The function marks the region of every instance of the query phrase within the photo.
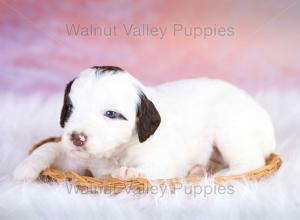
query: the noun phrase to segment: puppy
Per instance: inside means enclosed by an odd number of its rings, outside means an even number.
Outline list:
[[[63,106],[60,120],[60,124],[63,129],[62,142],[57,144],[47,144],[37,149],[17,167],[14,173],[14,177],[19,180],[30,179],[36,179],[41,171],[51,166],[63,170],[71,170],[83,175],[87,169],[96,177],[102,177],[108,175],[119,178],[128,179],[143,176],[149,178],[166,178],[186,176],[190,169],[198,165],[206,166],[214,148],[218,149],[229,168],[217,174],[234,174],[258,168],[265,164],[265,158],[275,150],[274,130],[269,115],[249,96],[243,91],[223,81],[204,78],[172,82],[153,87],[146,87],[128,73],[120,68],[109,66],[95,66],[80,73],[80,75],[66,86]]]

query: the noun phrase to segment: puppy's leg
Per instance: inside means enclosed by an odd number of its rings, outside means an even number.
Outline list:
[[[226,162],[228,163],[229,167],[228,169],[225,169],[218,172],[214,175],[228,175],[241,174],[261,167],[265,165],[265,160],[259,141],[254,140],[256,138],[251,136],[247,137],[237,137],[231,139],[227,138],[218,143],[218,147]]]
[[[39,176],[40,172],[49,167],[52,165],[59,154],[59,145],[53,143],[49,143],[38,148],[30,155],[23,161],[17,167],[14,171],[13,176],[15,180],[33,180],[37,178]]]

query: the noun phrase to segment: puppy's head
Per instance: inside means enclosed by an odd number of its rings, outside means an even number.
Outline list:
[[[146,141],[156,130],[160,123],[160,116],[154,104],[150,101],[142,90],[141,84],[121,68],[108,66],[94,67],[81,72],[77,78],[68,83],[65,90],[64,101],[60,120],[60,124],[64,129],[64,133],[62,138],[63,146],[67,151],[85,158],[94,157],[103,157],[108,158],[120,150],[137,136],[140,142]]]

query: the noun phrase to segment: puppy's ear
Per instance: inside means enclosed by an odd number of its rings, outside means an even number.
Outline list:
[[[71,100],[69,96],[70,90],[71,92],[71,87],[75,79],[71,81],[66,85],[64,96],[63,106],[61,111],[60,122],[61,127],[64,128],[65,124],[69,118],[72,112],[73,108],[73,106]]]
[[[160,124],[161,120],[160,114],[159,113],[153,103],[142,93],[140,96],[141,101],[138,107],[137,112],[137,129],[139,140],[141,143],[145,141],[152,135],[153,135],[156,130]]]

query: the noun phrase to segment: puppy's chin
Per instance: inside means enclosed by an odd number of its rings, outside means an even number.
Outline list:
[[[71,149],[70,152],[70,154],[72,157],[84,159],[90,159],[95,158],[95,156],[85,151],[80,151]]]
[[[93,158],[105,159],[109,159],[113,157],[114,156],[113,152],[115,151],[113,150],[108,150],[110,151],[95,152],[91,152],[87,151],[88,154]]]

